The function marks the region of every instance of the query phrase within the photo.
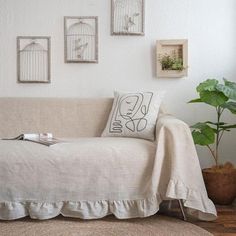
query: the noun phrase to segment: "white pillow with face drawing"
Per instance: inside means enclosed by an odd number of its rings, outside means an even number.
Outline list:
[[[128,93],[114,92],[114,100],[111,112],[110,113],[108,121],[104,130],[102,134],[103,137],[107,136],[112,137],[133,137],[146,139],[150,140],[154,140],[155,136],[155,128],[156,122],[158,115],[161,102],[165,92],[161,91],[159,92],[142,92]]]

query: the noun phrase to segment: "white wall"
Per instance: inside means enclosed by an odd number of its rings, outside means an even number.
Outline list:
[[[223,76],[231,80],[236,80],[236,0],[146,0],[146,28],[145,37],[138,37],[110,36],[110,0],[0,0],[0,97],[8,96],[45,97],[90,97],[111,96],[114,89],[120,90],[153,89],[165,89],[168,93],[165,100],[170,111],[190,124],[197,121],[209,119],[214,117],[214,111],[206,109],[205,105],[186,105],[187,101],[196,97],[195,86],[201,81],[209,77],[222,78]],[[29,84],[17,84],[16,79],[16,36],[23,36],[38,35],[52,36],[52,83],[47,85]],[[99,64],[65,64],[63,52],[63,16],[84,16],[92,15],[99,16]],[[155,79],[155,40],[160,39],[173,39],[187,38],[189,42],[189,78],[177,79]],[[222,156],[224,160],[233,160],[236,164],[236,132],[234,131],[229,134],[226,134],[222,144]],[[200,147],[199,156],[203,167],[212,164],[208,152]],[[236,123],[236,118],[226,113],[226,119]]]

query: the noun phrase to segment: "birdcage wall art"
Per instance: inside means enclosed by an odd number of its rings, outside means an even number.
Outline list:
[[[145,0],[111,0],[111,34],[114,35],[144,35],[144,29],[145,7]]]
[[[94,16],[90,16],[88,17],[64,17],[65,45],[65,63],[98,63],[98,18]]]
[[[40,37],[32,36],[18,36],[17,39],[17,79],[19,83],[50,83],[50,37],[46,37],[38,36]]]

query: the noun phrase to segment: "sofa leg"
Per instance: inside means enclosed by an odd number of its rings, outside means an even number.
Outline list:
[[[187,221],[187,218],[184,210],[184,206],[182,200],[178,199],[179,207],[180,207],[183,218],[184,221]]]
[[[169,200],[168,202],[168,206],[167,207],[168,211],[170,211],[172,206],[172,200]]]

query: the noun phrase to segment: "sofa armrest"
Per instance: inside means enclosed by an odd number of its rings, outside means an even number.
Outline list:
[[[194,142],[192,136],[191,131],[189,127],[186,123],[170,114],[162,114],[158,119],[156,125],[156,133],[155,138],[156,136],[155,142],[157,147],[156,154],[157,158],[159,155],[164,157],[163,162],[165,162],[174,167],[174,176],[182,176],[182,172],[187,174],[189,170],[189,165],[192,165],[196,171],[197,179],[199,179],[203,182],[200,165]]]
[[[182,130],[180,131],[186,130],[190,131],[189,128],[189,126],[183,121],[170,114],[164,113],[162,115],[161,113],[157,120],[156,125],[156,139],[158,136],[158,134],[162,128],[165,128],[169,130],[176,130],[177,133],[180,128]]]
[[[200,164],[193,140],[190,128],[185,122],[169,114],[166,113],[159,116],[156,124],[156,138],[155,142],[156,146],[156,156],[155,161],[156,163],[154,172],[159,181],[158,192],[165,193],[162,198],[166,200],[173,199],[182,199],[185,207],[188,207],[188,213],[203,220],[214,220],[217,214],[213,203],[208,198],[203,179]]]

